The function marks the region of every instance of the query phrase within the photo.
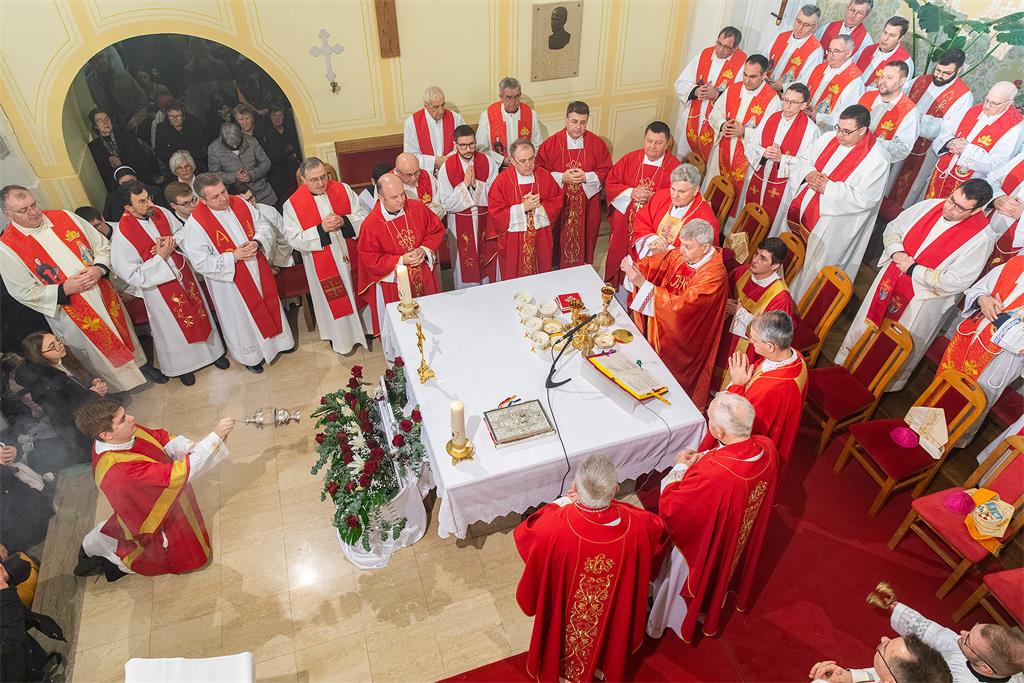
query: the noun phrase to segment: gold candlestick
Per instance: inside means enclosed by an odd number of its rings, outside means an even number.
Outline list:
[[[595,320],[600,327],[608,327],[614,324],[615,319],[608,309],[615,292],[615,288],[610,285],[606,284],[601,288],[601,295],[603,307],[602,311]]]
[[[400,302],[397,307],[401,315],[401,319],[402,321],[418,318],[419,304],[414,300],[407,303]]]
[[[427,364],[424,351],[424,344],[425,336],[422,329],[422,323],[416,322],[417,332],[417,345],[421,358],[421,362],[417,371],[420,382],[423,384],[429,379],[436,377],[435,373]]]

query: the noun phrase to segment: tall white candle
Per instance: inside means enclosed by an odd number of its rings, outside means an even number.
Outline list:
[[[397,283],[401,304],[408,304],[412,303],[412,296],[410,283],[408,269],[403,263],[396,266]]]
[[[460,448],[464,447],[467,441],[465,430],[465,417],[464,404],[460,401],[453,401],[450,406],[451,412],[452,439],[454,446]]]

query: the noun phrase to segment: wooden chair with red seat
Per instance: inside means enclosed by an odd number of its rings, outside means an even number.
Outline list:
[[[825,337],[852,297],[853,291],[853,282],[843,270],[834,266],[826,266],[817,275],[797,306],[797,316],[794,323],[793,347],[803,354],[809,367],[813,367],[818,361]]]
[[[683,157],[682,162],[694,166],[699,171],[702,178],[703,179],[707,169],[707,164],[705,159],[699,154],[696,152],[692,151]]]
[[[912,495],[916,498],[924,492],[956,443],[984,409],[986,402],[984,393],[978,383],[959,372],[948,370],[939,373],[913,406],[942,408],[945,414],[948,438],[939,458],[935,459],[920,445],[908,448],[897,445],[891,438],[892,429],[907,426],[903,418],[873,420],[850,425],[848,438],[833,469],[836,474],[840,473],[851,458],[856,459],[881,488],[869,509],[869,514],[873,518],[895,492],[914,486]]]
[[[141,297],[137,297],[127,301],[123,301],[124,309],[128,314],[129,318],[135,327],[140,327],[145,326],[149,324],[148,312],[145,305],[144,301]]]
[[[748,202],[740,211],[728,237],[729,240],[737,239],[740,234],[746,235],[747,245],[747,258],[741,261],[737,259],[737,265],[741,265],[749,262],[758,245],[766,238],[771,226],[771,220],[764,208],[757,202]]]
[[[1005,627],[1011,627],[1000,612],[988,601],[991,596],[1007,612],[1018,625],[1024,625],[1024,567],[986,574],[980,586],[953,614],[953,621],[961,621],[980,604],[996,623]]]
[[[275,276],[279,297],[282,301],[288,298],[299,297],[303,298],[302,308],[308,332],[314,330],[316,326],[308,282],[303,263],[283,268]]]
[[[1024,524],[1024,514],[1016,514],[1002,537],[991,551],[972,537],[965,524],[965,514],[948,510],[943,503],[952,494],[977,487],[983,487],[999,494],[1000,499],[1018,508],[1024,501],[1024,437],[1016,435],[1006,438],[973,472],[962,487],[948,489],[917,498],[912,503],[912,509],[889,541],[889,547],[894,550],[909,530],[919,537],[954,571],[935,593],[940,599],[946,596],[970,568],[996,557]]]
[[[715,213],[719,226],[724,226],[725,222],[731,211],[735,198],[735,190],[731,182],[721,175],[717,175],[709,181],[704,197],[711,206]]]
[[[805,244],[798,236],[788,231],[784,231],[778,236],[787,246],[789,253],[783,265],[783,278],[788,286],[803,267],[806,248]]]
[[[855,423],[871,419],[887,385],[908,359],[913,349],[913,339],[908,330],[896,321],[884,318],[880,327],[870,324],[853,347],[842,365],[809,369],[805,407],[805,412],[822,430],[816,453],[821,453],[835,432]]]

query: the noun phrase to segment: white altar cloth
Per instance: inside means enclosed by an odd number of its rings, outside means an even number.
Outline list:
[[[419,320],[426,336],[424,352],[437,377],[421,386],[416,373],[420,360],[416,344],[416,320],[402,321],[395,302],[388,305],[381,337],[386,358],[403,357],[411,399],[420,406],[424,424],[423,433],[440,500],[439,535],[464,538],[469,525],[552,501],[563,493],[560,487],[567,465],[557,435],[495,449],[481,416],[495,407],[512,394],[525,401],[537,399],[556,422],[573,468],[593,452],[609,456],[623,481],[671,465],[678,450],[697,447],[706,428],[703,417],[617,302],[610,304],[617,323],[609,329],[625,327],[635,334],[632,343],[615,345],[667,385],[669,405],[653,399],[645,403],[614,401],[606,395],[622,391],[600,376],[597,387],[582,374],[580,353],[570,348],[560,361],[555,380],[574,378],[567,384],[550,390],[549,406],[544,385],[552,357],[551,352],[533,353],[515,308],[514,294],[525,290],[539,302],[553,300],[556,295],[578,291],[591,314],[601,310],[600,289],[603,283],[591,266],[584,266],[419,298]],[[465,405],[466,431],[476,448],[473,459],[454,466],[444,447],[451,437],[450,402],[460,399]],[[631,413],[619,405],[631,405]],[[571,473],[564,486],[571,485]]]

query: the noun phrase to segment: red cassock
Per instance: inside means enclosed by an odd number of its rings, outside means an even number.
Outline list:
[[[189,455],[176,462],[166,454],[163,447],[172,437],[164,430],[150,429],[137,425],[131,450],[119,451],[109,450],[97,455],[94,448],[92,462],[95,481],[113,508],[113,513],[101,529],[102,533],[117,540],[116,553],[126,567],[141,575],[151,576],[192,571],[205,565],[211,556],[210,541],[194,492],[187,482],[190,470]]]
[[[653,255],[639,261],[637,266],[646,279],[654,285],[654,315],[649,318],[647,337],[659,356],[699,409],[703,410],[707,406],[715,355],[722,333],[725,305],[729,295],[728,278],[719,248],[715,248],[714,256],[695,270],[687,265],[679,251],[675,250]]]
[[[561,189],[548,171],[538,167],[534,171],[533,182],[520,184],[520,176],[515,168],[508,168],[497,176],[488,193],[488,233],[497,236],[498,243],[499,278],[505,280],[552,271],[553,245],[552,227],[557,220],[562,207],[563,198]],[[519,232],[508,232],[511,208],[522,203],[524,194],[540,193],[541,204],[551,223],[549,227],[533,228],[533,212],[527,213],[527,230]]]
[[[802,354],[797,353],[793,362],[767,371],[762,371],[763,360],[756,366],[752,378],[746,385],[734,384],[728,387],[729,392],[745,396],[753,405],[755,412],[753,434],[768,437],[776,447],[780,458],[780,480],[784,476],[795,442],[804,406],[808,373]]]
[[[601,669],[608,681],[622,680],[626,657],[637,650],[643,641],[650,581],[654,578],[669,547],[664,525],[658,516],[623,502],[613,501],[610,507],[600,512],[573,505],[548,504],[523,521],[514,531],[514,540],[526,566],[517,589],[517,601],[524,613],[535,618],[527,665],[529,673],[540,681],[556,681],[561,677],[572,682],[592,680],[595,669]],[[619,524],[606,526],[618,518]]]
[[[581,185],[563,185],[563,208],[555,227],[555,238],[558,242],[559,266],[565,268],[592,263],[601,222],[600,193],[596,193],[588,199]],[[581,169],[586,172],[594,172],[603,187],[612,166],[610,154],[606,145],[600,137],[588,131],[584,132],[582,149],[568,149],[567,134],[564,129],[543,142],[537,150],[537,164],[549,172],[564,172],[570,169]]]
[[[643,208],[636,212],[633,227],[633,239],[630,244],[631,250],[641,238],[657,233],[665,238],[675,247],[679,246],[679,232],[684,225],[696,219],[704,219],[714,228],[716,247],[718,243],[719,224],[713,209],[700,192],[697,193],[681,219],[676,219],[669,214],[672,208],[670,189],[658,190]]]
[[[724,602],[730,589],[737,593],[737,608],[744,611],[749,607],[757,563],[763,544],[779,478],[777,452],[770,440],[761,436],[753,436],[745,441],[721,447],[707,453],[685,473],[681,481],[668,484],[662,492],[659,501],[659,513],[673,542],[686,560],[690,572],[680,594],[687,601],[687,611],[681,627],[681,638],[691,643],[699,621],[703,621],[704,634],[717,635]],[[759,453],[762,457],[748,462]]]
[[[660,167],[644,163],[646,156],[644,150],[640,149],[626,154],[615,163],[608,175],[605,186],[611,232],[605,266],[605,281],[618,287],[622,282],[621,261],[628,253],[634,241],[633,232],[634,215],[640,208],[631,199],[624,213],[612,206],[612,201],[625,191],[638,187],[654,191],[665,189],[671,185],[670,177],[672,170],[680,164],[679,160],[671,154],[664,155]]]
[[[379,305],[377,293],[379,287],[384,304],[399,300],[397,281],[387,282],[382,280],[393,274],[403,255],[421,246],[434,253],[434,269],[430,268],[426,260],[418,266],[408,266],[411,289],[414,298],[440,292],[437,255],[445,230],[437,216],[418,200],[406,199],[403,214],[392,220],[385,220],[382,204],[378,201],[361,225],[358,240],[358,260],[359,294],[372,310],[374,335],[379,335],[382,311]]]

